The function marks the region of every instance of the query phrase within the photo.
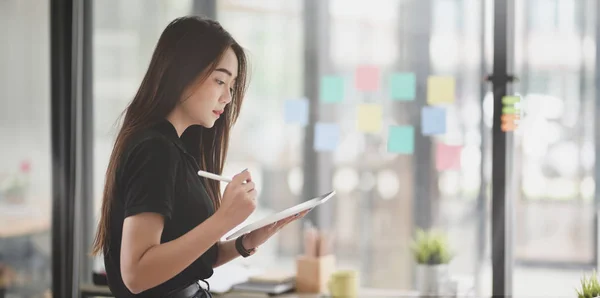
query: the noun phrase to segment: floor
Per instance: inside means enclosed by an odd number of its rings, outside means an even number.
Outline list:
[[[576,289],[579,288],[580,279],[584,274],[588,276],[591,274],[591,271],[587,271],[571,269],[565,269],[561,270],[557,269],[530,268],[516,267],[514,270],[513,281],[513,298],[524,297],[576,297]],[[490,295],[492,292],[492,286],[491,269],[487,268],[481,276],[481,293]]]

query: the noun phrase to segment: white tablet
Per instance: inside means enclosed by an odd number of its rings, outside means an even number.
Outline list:
[[[293,215],[304,211],[310,209],[314,208],[328,201],[328,200],[337,193],[335,191],[331,191],[318,197],[304,202],[284,210],[280,212],[266,217],[262,219],[247,225],[226,238],[228,240],[232,239],[266,226]]]

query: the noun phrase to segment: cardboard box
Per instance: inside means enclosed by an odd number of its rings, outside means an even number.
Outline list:
[[[296,261],[296,291],[300,293],[323,293],[327,292],[328,282],[335,269],[336,265],[335,255],[326,255],[328,256],[315,257],[299,256]]]

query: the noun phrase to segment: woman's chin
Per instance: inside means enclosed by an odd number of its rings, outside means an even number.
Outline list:
[[[198,122],[198,124],[204,127],[209,129],[213,127],[216,121],[200,121],[202,122]]]

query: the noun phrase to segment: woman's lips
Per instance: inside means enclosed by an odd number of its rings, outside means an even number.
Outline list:
[[[218,118],[223,112],[223,110],[213,110],[213,112]]]

